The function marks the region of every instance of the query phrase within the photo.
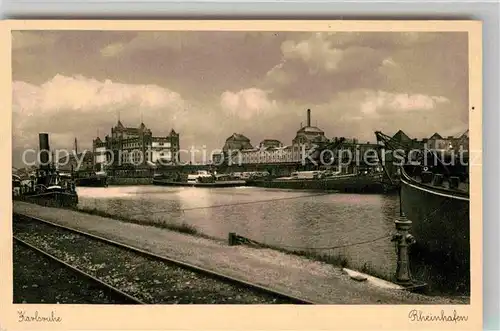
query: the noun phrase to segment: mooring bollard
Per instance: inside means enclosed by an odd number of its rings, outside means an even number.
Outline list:
[[[228,245],[231,246],[236,245],[237,243],[237,238],[236,233],[231,233],[233,232],[229,233],[228,238]]]
[[[392,240],[397,243],[397,259],[396,282],[403,286],[409,286],[413,285],[413,281],[411,275],[410,269],[409,254],[409,246],[415,243],[415,238],[409,233],[412,223],[403,213],[400,214],[402,215],[395,220],[395,225],[397,233],[393,235]]]

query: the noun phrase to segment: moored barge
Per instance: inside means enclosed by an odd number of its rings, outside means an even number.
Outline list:
[[[227,187],[231,187],[246,186],[247,182],[244,180],[234,180],[228,176],[220,175],[216,175],[204,170],[201,170],[189,175],[185,179],[180,176],[176,178],[177,180],[166,179],[159,177],[153,179],[153,185],[166,186],[177,186],[200,187],[210,188]]]
[[[424,167],[406,165],[401,168],[400,188],[401,200],[401,210],[412,223],[411,232],[417,241],[412,249],[412,263],[416,267],[422,263],[435,266],[443,271],[441,278],[445,281],[457,281],[457,287],[463,287],[466,291],[470,285],[470,203],[468,179],[458,176],[452,176],[435,171],[430,171]]]
[[[411,246],[410,255],[413,272],[425,281],[432,278],[435,283],[439,282],[447,287],[453,287],[461,293],[470,291],[470,228],[469,165],[469,156],[467,150],[450,144],[443,149],[429,148],[425,145],[421,146],[414,139],[406,143],[399,142],[377,130],[376,134],[379,144],[392,152],[401,151],[405,153],[398,163],[394,162],[395,168],[399,176],[401,212],[412,222],[410,232],[416,239],[415,244]],[[391,176],[384,164],[387,176],[392,181]]]
[[[206,182],[180,182],[156,179],[152,181],[154,185],[165,186],[176,186],[199,187],[207,187],[205,188],[213,187],[211,188],[220,187],[231,187],[246,186],[247,182],[243,180],[226,181]]]
[[[285,189],[314,190],[335,191],[349,193],[363,193],[386,192],[391,188],[383,182],[383,174],[376,172],[365,172],[350,174],[325,176],[321,176],[321,171],[313,172],[312,178],[300,178],[301,172],[296,172],[290,177],[271,179],[263,179],[249,180],[247,185],[259,187]],[[313,175],[317,172],[317,176]]]
[[[79,173],[77,177],[75,178],[75,182],[76,186],[87,187],[106,187],[108,186],[108,182],[106,173],[102,172],[94,172],[90,173]]]

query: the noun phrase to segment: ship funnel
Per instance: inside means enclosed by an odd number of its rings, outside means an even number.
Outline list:
[[[39,133],[39,148],[40,158],[41,168],[48,168],[49,166],[50,152],[49,141],[49,137],[48,133]]]
[[[309,109],[307,109],[307,126],[310,127],[311,125],[311,110]]]

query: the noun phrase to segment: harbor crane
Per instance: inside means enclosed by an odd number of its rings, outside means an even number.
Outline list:
[[[397,157],[407,164],[423,164],[430,167],[438,167],[447,176],[457,176],[464,177],[467,170],[460,166],[453,166],[453,171],[446,165],[456,165],[456,156],[453,150],[438,150],[429,148],[421,143],[414,140],[409,140],[406,142],[397,140],[379,131],[376,131],[377,143],[381,147],[378,149],[382,152],[382,148],[395,152],[398,151],[404,154]],[[392,179],[388,172],[385,164],[382,164],[386,174],[392,183]],[[468,161],[468,153],[463,155]],[[462,141],[461,137],[458,141]]]
[[[310,156],[311,159],[315,161],[319,161],[323,162],[327,164],[332,164],[335,157],[334,156],[333,152],[339,148],[344,143],[346,139],[344,137],[340,137],[339,139],[331,141],[324,143],[317,143],[317,146],[314,151]],[[330,152],[326,159],[321,160],[321,156],[324,151],[328,151]]]

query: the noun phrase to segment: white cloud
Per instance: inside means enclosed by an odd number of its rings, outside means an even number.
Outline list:
[[[312,72],[317,72],[321,70],[329,71],[333,71],[337,69],[339,64],[343,57],[343,50],[333,47],[332,42],[324,38],[323,33],[315,33],[308,39],[297,42],[292,40],[288,40],[282,43],[281,48],[284,59],[300,59],[306,63]]]
[[[124,44],[120,43],[112,43],[114,44],[110,44],[105,47],[101,49],[101,55],[105,57],[113,57],[119,54],[123,51],[125,47]]]
[[[144,113],[144,121],[152,126],[162,122],[171,124],[186,107],[186,103],[178,93],[156,85],[139,85],[116,83],[109,80],[101,81],[81,76],[70,77],[57,75],[50,80],[40,85],[35,85],[20,81],[13,82],[13,133],[14,143],[21,147],[36,145],[36,136],[38,132],[47,131],[51,133],[51,140],[58,141],[64,140],[68,144],[72,143],[71,136],[78,134],[90,144],[90,137],[96,136],[96,130],[105,123],[115,122],[119,110],[123,119],[134,121],[133,125],[139,125],[140,113]]]
[[[34,85],[23,82],[13,82],[13,105],[15,109],[30,114],[42,112],[58,112],[62,110],[77,110],[83,112],[99,112],[105,110],[124,108],[128,106],[140,106],[148,108],[158,108],[173,105],[180,105],[183,101],[178,93],[156,85],[137,85],[117,83],[107,80],[103,82],[94,79],[81,76],[70,77],[59,75],[39,86]]]
[[[276,65],[266,73],[266,79],[270,80],[272,82],[270,83],[284,84],[288,84],[294,81],[295,79],[294,75],[289,71],[285,71],[284,67],[286,64],[286,60],[281,60],[283,61]]]
[[[382,91],[363,91],[364,97],[360,105],[361,112],[366,115],[373,115],[378,113],[381,111],[422,111],[435,109],[438,104],[445,103],[449,103],[448,99],[442,96],[432,96],[420,94],[393,93]]]
[[[277,108],[277,104],[275,100],[270,100],[268,96],[268,92],[255,88],[250,88],[235,92],[227,91],[222,93],[220,103],[223,109],[232,114],[244,119],[249,119],[257,115],[265,114],[263,113],[274,110]]]
[[[387,67],[397,67],[398,65],[393,59],[392,57],[389,57],[385,59],[382,62],[382,66]]]
[[[156,51],[160,48],[166,48],[173,49],[178,51],[188,47],[198,46],[207,40],[202,34],[191,32],[188,33],[179,31],[155,31],[148,31],[146,32],[137,32],[135,37],[129,41],[124,43],[112,43],[101,49],[101,55],[108,57],[114,57],[123,54],[130,54],[130,52],[141,51]]]

